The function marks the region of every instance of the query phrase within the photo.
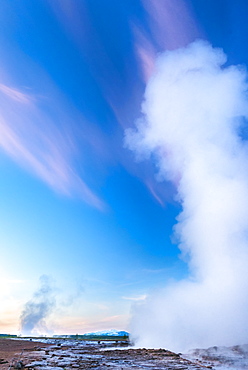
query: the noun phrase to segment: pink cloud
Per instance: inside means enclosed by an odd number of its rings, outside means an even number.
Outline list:
[[[145,28],[139,23],[134,21],[131,16],[129,20],[130,28],[133,34],[134,46],[133,44],[134,51],[138,65],[138,73],[133,77],[127,73],[124,79],[130,83],[129,96],[124,100],[118,99],[118,89],[115,95],[114,86],[118,85],[118,74],[114,67],[110,57],[102,44],[101,45],[97,27],[94,27],[94,19],[92,19],[86,4],[72,2],[69,0],[63,0],[60,7],[56,6],[53,1],[48,2],[58,21],[64,29],[67,36],[77,47],[88,62],[93,64],[92,70],[96,73],[94,75],[105,99],[115,116],[116,122],[122,130],[130,126],[130,122],[137,116],[143,91],[144,83],[146,84],[154,71],[154,65],[158,53],[165,50],[172,49],[186,45],[191,42],[196,38],[201,36],[196,23],[187,4],[184,0],[142,0],[143,6],[147,14],[147,21],[149,26]],[[112,153],[117,161],[121,162],[128,171],[142,180],[156,200],[162,205],[164,199],[168,198],[165,194],[162,195],[158,185],[154,184],[148,183],[149,176],[143,170],[143,173],[135,166],[131,162],[121,147],[117,147],[116,142],[121,146],[121,142],[112,137],[111,148]],[[100,158],[110,152],[106,147],[106,143],[109,143],[109,139],[103,137],[104,133],[98,136],[92,135],[92,142],[95,148],[98,153],[102,145],[105,150],[101,150]],[[111,75],[115,83],[109,91],[109,83],[105,83],[109,77],[109,74],[99,76],[99,68],[96,68],[93,56],[96,52],[101,61],[101,65],[105,66],[105,70],[111,70]],[[126,71],[131,70],[132,65],[127,65]]]
[[[149,15],[151,28],[153,36],[162,51],[163,50],[174,49],[180,47],[185,46],[191,42],[196,38],[201,36],[198,29],[195,21],[191,13],[189,8],[184,0],[165,0],[167,1],[159,0],[153,0],[152,2],[148,0],[143,0],[143,4]]]
[[[68,129],[71,119],[65,108],[61,110],[61,106],[66,106],[58,101],[49,101],[46,99],[29,95],[17,89],[0,83],[0,146],[10,157],[40,178],[48,185],[55,190],[68,196],[76,195],[80,197],[87,203],[92,206],[102,210],[104,209],[104,203],[100,199],[89,187],[85,182],[78,174],[73,164],[75,153],[75,146],[73,134]],[[53,121],[46,111],[39,108],[39,104],[48,105],[52,108],[54,117],[57,118]],[[57,126],[57,122],[61,122],[62,120],[63,124]]]
[[[31,97],[24,93],[17,90],[13,88],[11,88],[3,84],[0,84],[0,91],[4,93],[5,95],[10,97],[11,99],[24,104],[29,104],[31,101]]]
[[[173,49],[184,46],[185,46],[196,38],[201,36],[193,17],[189,9],[183,0],[169,0],[165,1],[161,0],[155,0],[151,1],[147,0],[143,0],[143,5],[147,12],[152,35],[150,36],[135,24],[132,25],[135,41],[136,52],[139,60],[144,82],[147,82],[153,72],[155,60],[158,52]]]

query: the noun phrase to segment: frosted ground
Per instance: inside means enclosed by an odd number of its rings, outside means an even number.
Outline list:
[[[248,345],[244,345],[231,347],[212,347],[208,349],[197,349],[189,351],[187,354],[180,354],[174,353],[165,349],[151,349],[127,347],[124,343],[118,345],[114,342],[98,344],[94,342],[89,342],[73,340],[43,339],[43,343],[51,344],[51,347],[41,347],[39,342],[37,349],[33,351],[23,352],[22,356],[18,360],[23,362],[26,369],[43,370],[88,369],[99,369],[103,370],[108,369],[123,370],[132,368],[141,370],[150,369],[156,370],[163,369],[171,370],[175,369],[180,370],[187,369],[191,370],[209,368],[219,370],[235,370],[248,369]],[[16,358],[12,363],[15,364]]]

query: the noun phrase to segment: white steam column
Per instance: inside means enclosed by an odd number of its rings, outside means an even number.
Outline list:
[[[183,209],[176,222],[175,231],[180,241],[181,254],[188,256],[190,275],[187,279],[168,286],[148,297],[144,304],[137,306],[134,312],[131,328],[138,345],[152,347],[166,347],[172,350],[182,351],[190,348],[248,343],[248,152],[247,142],[241,138],[240,133],[248,114],[246,71],[240,66],[225,67],[226,57],[221,49],[215,49],[205,41],[197,41],[187,47],[164,53],[158,58],[155,72],[147,86],[143,106],[143,116],[137,123],[137,129],[126,131],[126,145],[140,155],[155,154],[161,175],[173,182],[177,188],[178,199]]]

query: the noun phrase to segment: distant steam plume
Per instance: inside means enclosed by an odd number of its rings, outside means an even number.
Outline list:
[[[45,320],[51,312],[55,306],[54,289],[52,286],[51,279],[45,275],[40,276],[40,287],[34,294],[32,299],[25,304],[24,309],[22,313],[20,318],[21,324],[21,334],[27,335],[31,335],[44,334],[49,332]]]
[[[178,218],[174,231],[183,255],[188,262],[190,274],[187,279],[168,285],[164,289],[149,296],[144,303],[135,306],[131,328],[138,345],[156,347],[168,347],[175,350],[183,350],[200,346],[241,344],[248,341],[248,190],[248,146],[241,134],[248,116],[248,108],[246,72],[242,67],[237,66],[225,67],[226,57],[222,50],[213,48],[205,41],[197,41],[187,47],[164,53],[158,58],[155,72],[148,84],[143,105],[143,118],[137,122],[137,130],[127,131],[126,145],[140,155],[148,157],[152,154],[156,159],[160,175],[174,183],[177,189],[177,198],[182,206],[182,211]]]

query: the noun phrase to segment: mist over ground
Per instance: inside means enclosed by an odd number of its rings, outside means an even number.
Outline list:
[[[227,58],[222,50],[213,48],[209,43],[199,40],[182,49],[166,52],[160,55],[157,61],[155,72],[147,85],[142,110],[143,115],[136,123],[137,129],[126,131],[126,145],[136,153],[138,158],[156,158],[159,178],[172,181],[177,189],[177,199],[184,209],[175,221],[174,236],[178,241],[182,256],[188,263],[190,273],[187,279],[169,284],[165,288],[150,294],[144,302],[134,306],[131,327],[131,331],[136,344],[143,347],[166,347],[176,351],[183,351],[190,348],[242,344],[248,342],[248,318],[247,314],[248,294],[248,249],[247,245],[248,217],[248,156],[247,143],[242,137],[241,133],[248,117],[247,74],[243,66],[226,66]]]

